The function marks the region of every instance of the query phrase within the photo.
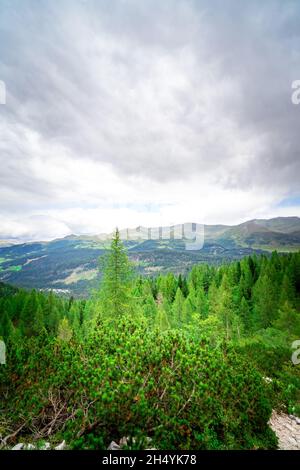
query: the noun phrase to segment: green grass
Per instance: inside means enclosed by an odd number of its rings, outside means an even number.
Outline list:
[[[7,270],[10,271],[17,272],[21,270],[22,268],[22,266],[20,265],[16,265],[14,266],[9,266]]]
[[[275,246],[259,244],[257,245],[252,245],[251,248],[256,250],[261,250],[271,252],[276,251],[280,253],[295,253],[299,251],[299,246],[291,246],[293,245],[281,246],[279,245]],[[245,245],[244,245],[245,247],[247,246]]]
[[[9,258],[0,257],[0,264],[4,263],[5,262],[11,261],[11,259]]]

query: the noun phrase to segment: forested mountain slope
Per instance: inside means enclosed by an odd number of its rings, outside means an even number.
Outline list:
[[[204,226],[204,247],[200,250],[190,251],[186,250],[184,240],[132,240],[123,242],[128,250],[129,259],[134,262],[138,272],[147,276],[170,272],[186,275],[193,265],[200,263],[206,263],[217,265],[242,258],[255,253],[259,254],[264,252],[269,253],[275,249],[286,252],[300,249],[300,219],[296,217],[288,217],[265,220],[253,220],[234,227],[220,225]],[[58,293],[87,297],[92,289],[98,285],[101,275],[99,268],[99,257],[103,255],[109,246],[108,236],[74,236],[48,242],[28,243],[0,247],[0,280],[26,288],[52,289]]]
[[[0,336],[7,345],[7,365],[0,366],[1,408],[1,435],[14,437],[3,440],[2,446],[11,445],[18,440],[37,443],[46,438],[55,445],[65,439],[70,448],[106,448],[111,441],[130,436],[128,447],[141,449],[151,439],[152,445],[160,449],[241,449],[276,448],[276,437],[267,424],[273,408],[300,415],[300,369],[292,360],[293,342],[300,338],[300,253],[280,255],[246,257],[239,261],[217,267],[204,264],[194,266],[187,277],[171,273],[151,278],[137,276],[117,235],[104,263],[102,283],[91,297],[85,300],[59,297],[52,293],[19,290],[4,284],[0,284]]]

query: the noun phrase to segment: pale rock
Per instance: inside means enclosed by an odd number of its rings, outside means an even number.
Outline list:
[[[122,447],[127,446],[128,442],[128,440],[129,438],[124,436],[124,437],[121,438],[119,442],[119,446]]]
[[[107,450],[119,450],[122,448],[114,441],[112,441],[108,447]]]
[[[66,443],[64,439],[60,444],[55,447],[55,450],[64,450],[66,447]]]
[[[267,383],[272,383],[273,381],[273,379],[269,377],[263,376],[263,380]]]
[[[24,450],[34,450],[35,448],[35,446],[33,444],[29,443],[30,444],[26,444],[24,447]]]
[[[24,443],[19,443],[15,445],[11,450],[22,450],[24,446]]]

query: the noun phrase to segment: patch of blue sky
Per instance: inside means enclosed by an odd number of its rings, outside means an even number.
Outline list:
[[[277,206],[280,207],[291,207],[300,206],[300,196],[298,195],[296,196],[291,196],[286,198],[281,201],[280,202]]]

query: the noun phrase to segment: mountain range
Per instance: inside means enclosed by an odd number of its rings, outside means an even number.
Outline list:
[[[186,240],[174,237],[164,238],[156,228],[157,239],[144,239],[131,237],[124,241],[129,257],[134,263],[138,272],[144,275],[155,275],[161,272],[185,273],[196,263],[206,263],[217,264],[241,258],[254,253],[269,253],[275,250],[282,252],[296,251],[300,249],[300,217],[279,217],[270,219],[254,219],[235,226],[225,225],[207,225],[201,226],[204,231],[204,243],[202,248],[197,250],[186,250]],[[70,235],[64,238],[48,241],[20,243],[16,240],[0,240],[0,281],[7,282],[21,287],[53,290],[59,293],[80,296],[86,296],[92,288],[97,287],[101,274],[99,267],[99,259],[107,250],[111,236],[106,234],[98,235]],[[197,224],[184,224],[185,227],[192,227]],[[121,235],[127,233],[129,229],[121,230]],[[139,234],[141,228],[132,230]]]

